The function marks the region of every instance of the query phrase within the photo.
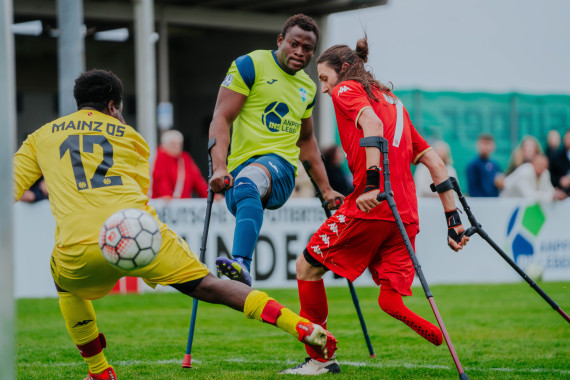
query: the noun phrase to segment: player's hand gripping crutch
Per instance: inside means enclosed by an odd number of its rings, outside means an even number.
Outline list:
[[[207,203],[206,212],[199,258],[201,262],[204,262],[208,235],[211,212],[214,197],[214,193],[209,185],[208,190]],[[198,300],[193,298],[193,305],[186,351],[182,366],[184,368],[191,368],[191,352],[198,305]],[[212,160],[210,151],[217,141],[213,138],[208,141],[208,184],[213,172]],[[230,179],[226,177],[224,180],[226,184],[229,184]]]
[[[482,228],[481,224],[478,223],[461,191],[458,181],[454,178],[450,177],[451,184],[456,192],[471,225],[464,233],[467,236],[471,236],[476,233],[480,235],[524,280],[555,310],[568,322],[570,323],[570,316],[560,308],[558,304],[551,299],[509,256],[496,244]],[[433,183],[431,186],[432,191],[436,191]]]
[[[350,292],[361,326],[367,346],[369,351],[370,357],[376,357],[368,333],[367,329],[361,310],[359,303],[359,300],[354,287],[351,281],[347,279],[348,284]],[[309,171],[310,167],[310,162],[306,160],[302,162],[302,163],[309,178],[315,189],[316,194],[319,199],[324,210],[326,215],[327,219],[331,217],[331,211],[328,207],[326,202],[318,186],[311,175]],[[336,199],[337,205],[340,203],[340,199]]]
[[[384,179],[384,191],[377,196],[378,202],[387,201],[392,212],[418,277],[438,323],[457,369],[461,380],[468,379],[467,375],[464,371],[457,355],[434,300],[420,265],[416,257],[412,246],[398,211],[392,194],[389,176],[388,141],[381,137],[372,136],[360,139],[360,146],[365,147],[375,147],[379,149],[382,154],[382,167]]]

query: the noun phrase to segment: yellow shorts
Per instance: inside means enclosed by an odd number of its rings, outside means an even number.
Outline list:
[[[129,271],[120,270],[109,264],[103,256],[97,244],[67,246],[54,248],[51,258],[51,270],[54,280],[59,287],[84,299],[97,299],[106,295],[115,285],[118,280],[124,276],[141,277],[150,286],[154,288],[157,284],[164,285],[179,284],[202,278],[209,273],[208,269],[190,249],[185,241],[179,237],[164,224],[159,223],[162,235],[162,245],[159,253],[150,264],[140,269]]]

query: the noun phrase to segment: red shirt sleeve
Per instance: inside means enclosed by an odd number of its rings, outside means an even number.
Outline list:
[[[355,122],[355,127],[360,128],[357,124],[358,119],[363,110],[368,107],[372,107],[368,99],[368,97],[364,89],[360,83],[353,81],[343,81],[334,88],[332,94],[333,102],[344,115]]]

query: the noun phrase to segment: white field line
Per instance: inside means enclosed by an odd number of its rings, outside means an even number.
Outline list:
[[[343,366],[381,368],[403,368],[414,369],[418,368],[427,369],[441,369],[450,370],[454,368],[449,366],[439,365],[421,365],[402,363],[391,363],[387,364],[345,361],[338,361]],[[464,371],[497,372],[522,373],[547,373],[570,374],[570,370],[558,369],[536,368],[492,368],[470,367],[465,367]],[[181,359],[169,359],[167,360],[158,360],[154,361],[142,360],[135,360],[113,361],[111,364],[123,367],[139,365],[181,364]],[[254,360],[242,358],[234,358],[230,359],[221,359],[218,361],[245,363],[245,362],[263,364],[281,364],[285,369],[289,365],[298,364],[298,361],[288,360]],[[22,363],[17,365],[21,367],[43,367],[47,368],[55,366],[66,367],[83,366],[85,362],[79,361],[74,362],[36,363]],[[192,363],[208,363],[198,360],[193,360]]]

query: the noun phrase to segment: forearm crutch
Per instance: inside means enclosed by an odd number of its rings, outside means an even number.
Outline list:
[[[201,262],[204,262],[208,235],[211,212],[214,197],[214,193],[210,187],[209,182],[212,176],[213,172],[212,160],[210,152],[211,148],[215,145],[216,141],[214,137],[208,141],[208,191],[206,212],[201,245],[199,258]],[[182,367],[185,368],[191,368],[191,353],[198,306],[198,300],[194,298],[190,325],[187,344],[186,353],[184,357]],[[227,185],[229,182],[229,178],[225,179]]]
[[[471,225],[464,233],[465,235],[470,236],[474,235],[476,233],[480,235],[523,279],[555,310],[568,322],[570,323],[570,316],[560,308],[558,304],[551,299],[511,258],[496,244],[482,228],[481,224],[478,223],[460,189],[458,182],[455,178],[451,177],[450,178],[453,188],[456,192]]]
[[[360,146],[365,147],[374,147],[379,149],[382,154],[382,165],[384,180],[384,191],[377,196],[377,201],[387,201],[392,212],[408,252],[413,264],[414,268],[423,288],[425,295],[429,302],[450,352],[459,373],[460,380],[469,379],[467,375],[464,371],[457,355],[439,312],[420,265],[416,257],[410,241],[399,214],[392,194],[389,176],[388,141],[384,138],[375,136],[360,138]]]
[[[369,352],[370,357],[376,357],[368,333],[367,329],[361,310],[358,297],[356,293],[355,289],[351,281],[347,279],[348,284],[350,292],[360,323],[364,336]],[[321,203],[323,209],[324,209],[327,219],[331,217],[331,212],[318,186],[309,172],[310,166],[310,162],[306,160],[302,162],[306,172],[312,183],[315,189],[316,194]],[[338,202],[341,200],[337,200]]]

